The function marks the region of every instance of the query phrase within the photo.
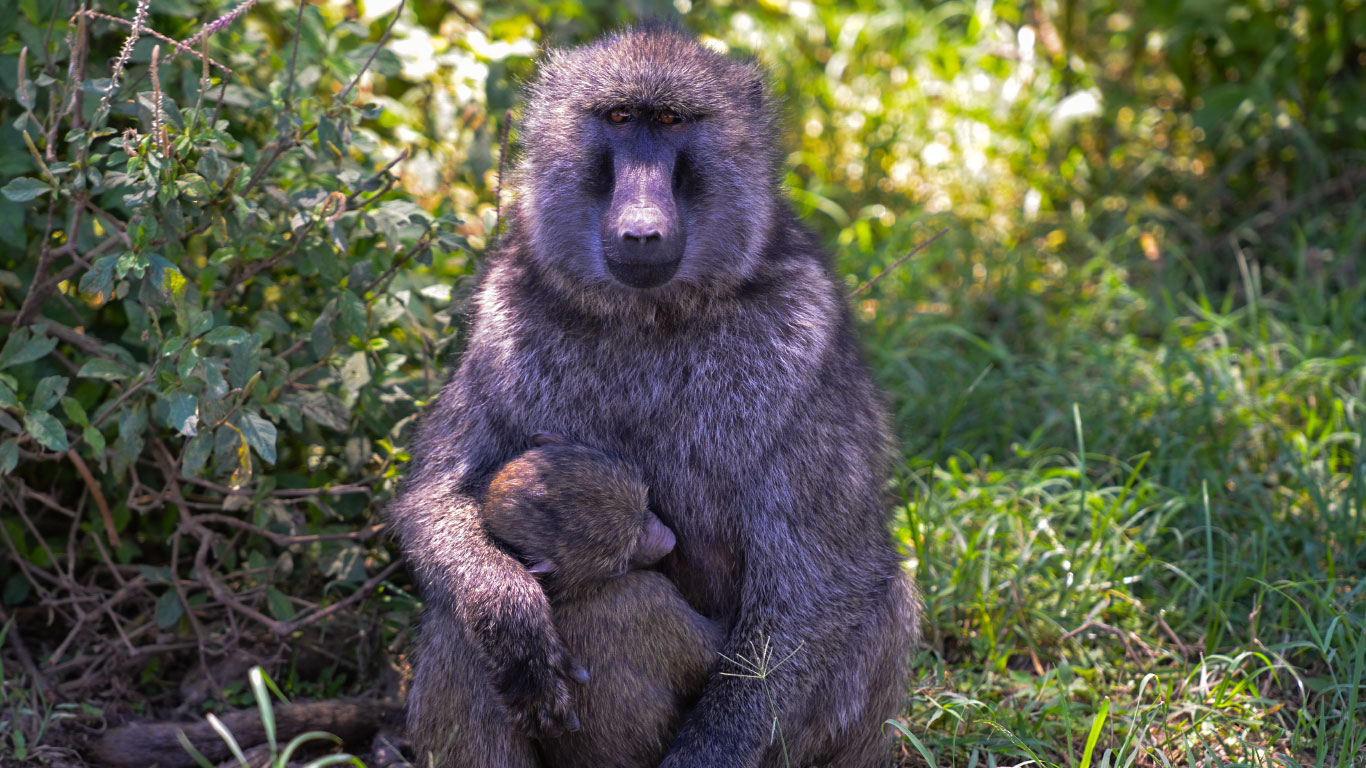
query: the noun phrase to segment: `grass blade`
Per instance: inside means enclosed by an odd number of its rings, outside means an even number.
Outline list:
[[[884,722],[884,727],[890,725],[901,733],[916,749],[929,766],[938,766],[933,753],[912,733],[897,721],[890,719]]]
[[[242,749],[231,732],[221,720],[215,714],[211,713],[206,716],[207,721],[229,748],[232,754],[243,768],[250,768]]]
[[[272,755],[277,753],[276,728],[270,696],[265,684],[265,675],[263,669],[259,666],[253,666],[249,673],[250,684],[259,709],[262,723]]]
[[[177,729],[176,734],[178,740],[182,747],[191,757],[200,768],[214,768],[214,764],[205,757],[192,743],[182,729]]]
[[[1094,750],[1103,726],[1107,718],[1110,705],[1110,701],[1107,696],[1093,721],[1087,740],[1080,768],[1089,768],[1091,763]]]

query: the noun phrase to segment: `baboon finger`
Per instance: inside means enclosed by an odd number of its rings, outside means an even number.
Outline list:
[[[563,444],[568,442],[564,436],[558,433],[549,431],[538,431],[531,436],[532,444],[538,447],[555,444]]]

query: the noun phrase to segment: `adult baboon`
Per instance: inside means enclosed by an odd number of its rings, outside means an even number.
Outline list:
[[[714,673],[676,735],[665,766],[758,766],[783,762],[772,734],[771,695],[793,764],[876,765],[889,759],[879,726],[904,700],[908,648],[917,626],[913,588],[888,533],[882,494],[889,451],[882,408],[852,335],[840,284],[812,235],[802,228],[780,192],[773,114],[758,65],[721,57],[669,27],[645,27],[614,34],[583,48],[549,53],[528,93],[507,230],[483,275],[470,339],[460,365],[418,427],[408,478],[390,513],[427,601],[410,700],[410,733],[423,758],[448,766],[536,764],[529,736],[554,735],[574,722],[572,682],[577,670],[555,629],[546,597],[528,570],[492,543],[479,521],[490,478],[542,429],[633,462],[650,489],[650,505],[677,534],[677,547],[659,566],[695,609],[724,626],[726,657],[753,659],[765,646],[785,661],[765,682]]]
[[[632,467],[587,447],[565,444],[545,435],[538,441],[545,444],[508,463],[493,477],[483,511],[485,528],[498,542],[508,545],[539,575],[552,608],[555,624],[571,656],[587,668],[590,678],[573,695],[581,726],[577,731],[543,740],[544,763],[553,768],[654,768],[665,755],[685,709],[697,698],[716,660],[724,635],[721,625],[694,612],[663,573],[640,569],[655,564],[673,549],[676,537],[646,506],[646,488]]]

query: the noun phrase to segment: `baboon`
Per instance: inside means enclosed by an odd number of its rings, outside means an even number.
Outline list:
[[[548,599],[528,569],[493,543],[480,521],[490,480],[503,465],[529,447],[528,435],[549,430],[632,463],[649,489],[649,506],[677,535],[677,546],[657,566],[693,608],[723,628],[722,654],[731,660],[787,659],[761,683],[719,663],[675,735],[663,766],[886,765],[891,751],[880,726],[903,703],[917,615],[913,584],[890,537],[883,493],[891,453],[882,404],[853,337],[840,281],[812,234],[802,227],[781,192],[773,107],[758,63],[721,56],[667,25],[619,31],[585,47],[548,53],[526,95],[506,230],[481,275],[468,343],[459,365],[416,428],[410,466],[389,514],[426,600],[409,700],[409,731],[422,761],[444,766],[534,766],[539,761],[531,738],[558,735],[575,722],[574,697],[581,672],[555,627]],[[773,737],[775,716],[788,752]]]
[[[675,536],[647,507],[646,488],[629,466],[586,447],[565,444],[544,434],[536,441],[543,445],[506,464],[493,478],[483,512],[486,530],[498,541],[512,548],[540,576],[559,632],[571,656],[586,668],[590,678],[573,696],[580,729],[543,742],[544,763],[555,768],[655,768],[665,755],[684,709],[700,694],[724,637],[720,625],[694,612],[664,574],[642,569],[659,561],[675,546]]]

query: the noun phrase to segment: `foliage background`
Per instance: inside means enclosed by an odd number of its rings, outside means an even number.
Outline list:
[[[881,278],[853,300],[871,363],[889,397],[903,448],[893,516],[925,593],[927,647],[918,659],[896,754],[905,764],[1366,765],[1366,462],[1363,457],[1366,314],[1366,9],[1361,2],[806,2],[341,2],[263,2],[21,0],[0,18],[0,472],[0,624],[6,623],[0,760],[59,762],[105,719],[242,705],[244,666],[264,661],[291,695],[393,694],[418,603],[378,517],[403,466],[405,429],[458,353],[470,283],[496,230],[500,143],[540,47],[578,43],[642,15],[675,16],[717,48],[762,59],[781,98],[790,198],[828,243],[850,288]],[[948,233],[895,270],[882,271],[941,228]]]

